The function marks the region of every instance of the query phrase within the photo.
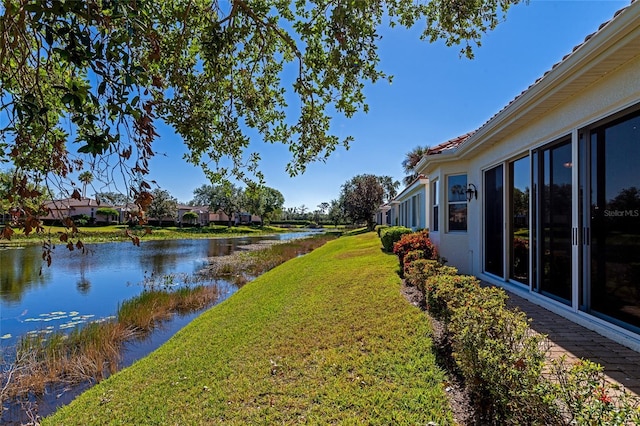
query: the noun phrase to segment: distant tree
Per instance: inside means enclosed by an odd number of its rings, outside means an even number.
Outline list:
[[[83,188],[82,197],[86,199],[86,189],[87,185],[91,184],[94,178],[93,174],[89,171],[84,171],[78,176],[78,180],[83,184]]]
[[[188,211],[190,212],[185,212],[182,216],[182,221],[189,224],[194,224],[198,219],[198,214],[192,211]]]
[[[397,191],[400,186],[400,182],[396,180],[395,182],[390,176],[380,176],[379,179],[381,185],[382,185],[384,191],[383,198],[383,202],[387,202],[394,198],[397,194]]]
[[[640,190],[634,186],[629,187],[621,189],[619,193],[613,199],[609,201],[609,209],[626,210],[640,210]]]
[[[328,215],[330,222],[337,226],[344,221],[346,217],[342,200],[332,200],[329,207],[328,211]]]
[[[384,195],[384,189],[380,182],[380,177],[369,174],[357,175],[342,186],[341,198],[345,214],[355,223],[365,222],[368,229],[373,230],[375,224],[374,215],[379,207],[383,203]]]
[[[326,214],[330,206],[330,203],[324,202],[322,202],[317,206],[321,214]]]
[[[205,184],[194,190],[194,198],[191,202],[195,205],[206,205],[215,212],[222,211],[228,218],[228,224],[230,227],[233,223],[232,217],[234,213],[239,213],[243,203],[243,193],[241,189],[228,181],[218,185],[211,185]]]
[[[261,218],[262,224],[271,222],[282,210],[284,202],[284,196],[276,189],[264,186],[254,185],[249,185],[245,191],[245,200],[246,206],[251,214],[257,215]]]
[[[96,199],[102,203],[112,206],[124,206],[127,202],[127,197],[123,194],[116,192],[100,192],[95,194]]]
[[[403,179],[404,186],[409,186],[418,176],[416,169],[417,165],[423,157],[428,153],[429,147],[427,146],[417,146],[412,150],[405,154],[405,158],[402,162],[403,169],[406,175]]]
[[[18,173],[14,170],[0,171],[0,222],[5,223],[7,217],[11,217],[12,224],[20,224],[27,219],[24,214],[24,208],[31,212],[39,214],[46,214],[43,204],[47,198],[48,191],[47,188],[37,186],[29,182],[22,174]],[[11,188],[16,182],[22,186],[22,192],[24,196],[13,194]],[[10,229],[6,228],[7,236],[4,232],[0,231],[0,238],[5,237],[10,237]]]
[[[163,219],[169,217],[174,219],[177,215],[177,199],[171,196],[171,195],[167,190],[155,189],[150,192],[153,198],[146,212],[147,216],[153,218],[157,218],[159,222],[159,226],[162,226]]]
[[[96,214],[100,216],[104,216],[106,219],[108,223],[110,223],[112,218],[117,218],[119,215],[118,211],[112,208],[105,207],[101,207],[96,210]]]

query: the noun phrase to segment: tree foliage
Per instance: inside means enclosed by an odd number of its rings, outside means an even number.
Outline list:
[[[95,194],[96,199],[101,203],[107,204],[111,206],[123,206],[128,203],[127,196],[118,192],[108,191],[106,192],[100,192]]]
[[[286,170],[292,175],[303,172],[309,162],[325,159],[336,147],[349,144],[351,137],[341,139],[330,132],[330,117],[368,110],[363,90],[366,83],[391,79],[379,67],[378,45],[380,25],[424,25],[423,38],[432,41],[443,39],[447,45],[462,44],[462,53],[472,58],[472,45],[479,45],[482,33],[495,27],[507,8],[520,0],[432,1],[396,0],[374,1],[296,0],[233,0],[222,2],[207,0],[1,0],[0,13],[0,162],[7,162],[33,185],[72,189],[74,174],[88,167],[97,181],[110,183],[119,175],[129,180],[135,201],[143,211],[151,201],[151,185],[146,181],[159,123],[166,123],[181,136],[187,147],[186,160],[203,168],[213,183],[231,174],[240,179],[260,179],[258,152],[248,152],[250,135],[256,135],[262,142],[287,144],[292,156]],[[27,200],[33,194],[19,181],[9,191]],[[24,207],[26,217],[34,213]]]
[[[367,224],[368,229],[373,230],[375,223],[374,216],[377,210],[384,200],[384,189],[381,183],[385,178],[369,174],[356,175],[342,186],[341,197],[341,202],[345,215],[351,219],[354,223],[363,222]]]
[[[260,216],[262,223],[270,223],[281,211],[284,204],[284,197],[281,192],[273,188],[257,185],[250,185],[244,190],[245,206],[250,213]]]
[[[225,214],[228,218],[230,227],[232,223],[232,217],[234,213],[239,213],[243,206],[244,200],[243,190],[230,182],[224,182],[218,185],[210,185],[206,184],[194,190],[194,198],[190,204],[195,205],[205,205],[215,212],[219,211]]]
[[[343,205],[342,200],[338,199],[339,200],[331,200],[330,205],[328,211],[328,215],[329,219],[336,227],[345,220],[346,216]]]
[[[145,211],[147,218],[154,218],[158,220],[161,227],[164,219],[169,218],[175,219],[177,216],[177,199],[172,196],[168,191],[160,189],[154,189],[151,193],[153,198],[146,211]]]
[[[403,182],[405,186],[409,185],[418,178],[418,174],[416,170],[416,166],[424,156],[428,153],[429,147],[427,146],[418,146],[405,154],[405,158],[402,162],[403,169],[406,174],[407,175],[403,178]]]

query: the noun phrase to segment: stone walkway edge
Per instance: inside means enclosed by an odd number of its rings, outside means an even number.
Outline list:
[[[622,385],[631,392],[640,396],[640,353],[611,339],[585,327],[528,300],[513,292],[508,288],[504,288],[510,298],[507,303],[510,308],[518,307],[522,311],[532,320],[531,327],[536,332],[547,335],[550,344],[549,355],[553,360],[564,355],[570,363],[579,359],[587,359],[604,367],[604,372],[607,378]]]

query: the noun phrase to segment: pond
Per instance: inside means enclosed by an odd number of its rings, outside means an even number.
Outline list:
[[[0,248],[0,350],[4,356],[9,356],[21,336],[31,333],[45,333],[71,329],[88,322],[109,319],[116,313],[120,303],[140,294],[144,290],[143,282],[154,277],[159,278],[195,274],[208,264],[207,258],[230,254],[242,246],[264,240],[283,240],[308,236],[311,232],[295,232],[271,236],[226,238],[222,239],[167,240],[143,242],[139,248],[126,242],[87,245],[88,253],[70,252],[62,245],[56,248],[52,265],[48,268],[42,261],[42,249],[38,246],[29,246],[18,248]],[[195,317],[196,313],[176,317],[145,340],[127,344],[121,365],[128,365],[158,347],[172,335]],[[238,290],[233,284],[217,280],[221,293],[220,302]],[[52,403],[57,406],[76,392],[70,392],[68,396],[62,395],[62,400]],[[48,409],[40,403],[38,408],[41,415]]]

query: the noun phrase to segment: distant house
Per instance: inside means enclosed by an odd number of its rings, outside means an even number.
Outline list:
[[[379,207],[376,213],[376,219],[375,221],[377,225],[391,225],[391,217],[390,212],[392,208],[391,203],[385,203]]]
[[[210,222],[210,212],[208,206],[198,206],[178,205],[178,222],[187,224],[191,225],[208,226]],[[188,212],[192,212],[197,214],[197,219],[191,221],[183,220],[183,215]]]
[[[403,226],[415,230],[428,228],[429,211],[427,206],[429,191],[429,181],[425,176],[421,175],[405,188],[395,197],[394,197],[388,205],[387,215],[389,224],[395,226]]]
[[[231,216],[231,221],[226,214],[221,211],[214,212],[209,210],[209,222],[221,225],[227,225],[230,223],[233,225],[244,224],[261,223],[261,217],[257,215],[253,215],[245,212],[239,213],[241,214],[233,213]]]
[[[82,215],[86,215],[90,220],[95,221],[97,209],[101,207],[111,207],[103,204],[99,205],[95,199],[87,198],[78,199],[70,198],[65,199],[45,201],[44,206],[48,213],[46,216],[41,217],[42,221],[48,222],[59,221],[65,218]]]
[[[640,0],[624,8],[544,75],[477,130],[445,142],[429,150],[416,168],[431,183],[425,215],[432,239],[442,256],[463,273],[473,274],[488,282],[505,287],[551,310],[636,349],[640,349]]]

